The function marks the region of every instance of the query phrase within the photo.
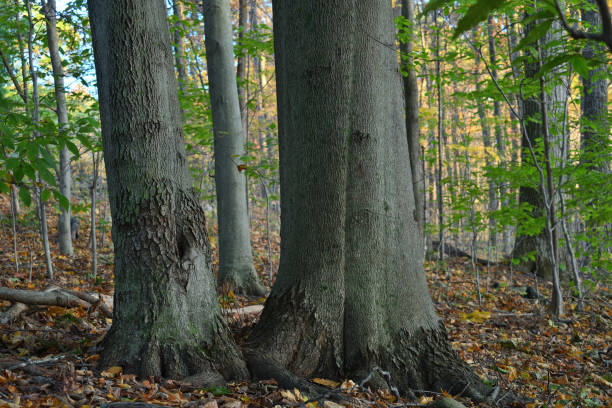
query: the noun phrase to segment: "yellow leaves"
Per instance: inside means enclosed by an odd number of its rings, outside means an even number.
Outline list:
[[[429,397],[422,395],[419,399],[419,404],[423,405],[427,405],[433,402],[434,400],[434,398],[433,397]]]
[[[487,320],[491,317],[491,313],[487,311],[481,311],[477,309],[470,313],[469,314],[463,313],[460,314],[461,319],[475,323],[482,323]]]
[[[518,378],[518,374],[516,368],[512,366],[508,365],[497,364],[497,369],[498,371],[507,375],[509,381],[512,381]]]
[[[342,383],[326,379],[319,378],[315,378],[311,381],[317,384],[322,385],[326,387],[334,389],[335,388],[339,387]]]
[[[101,372],[102,377],[109,378],[113,378],[122,372],[123,368],[119,366],[113,366]]]
[[[308,397],[304,395],[302,395],[300,391],[296,388],[294,388],[293,392],[289,390],[281,390],[280,393],[283,398],[289,402],[295,403],[308,401]]]

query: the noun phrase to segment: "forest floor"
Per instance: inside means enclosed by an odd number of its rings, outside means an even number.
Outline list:
[[[464,258],[452,258],[440,273],[434,263],[426,265],[431,294],[456,349],[465,360],[487,381],[531,398],[530,407],[612,407],[612,351],[610,323],[612,316],[612,294],[607,287],[596,287],[590,290],[581,311],[577,310],[575,299],[566,299],[566,314],[562,320],[555,320],[546,314],[546,300],[550,292],[548,284],[539,283],[540,299],[528,299],[527,288],[536,285],[532,277],[514,273],[512,279],[506,265],[480,269],[481,299],[479,303],[471,262]],[[308,398],[297,391],[279,389],[273,380],[249,383],[235,383],[222,387],[198,389],[184,383],[158,378],[139,379],[122,371],[121,367],[97,367],[98,354],[89,353],[110,327],[111,320],[97,311],[53,306],[31,306],[13,321],[0,326],[0,407],[97,407],[107,402],[140,401],[168,406],[218,408],[294,406],[303,405]],[[20,267],[15,271],[12,230],[7,216],[0,222],[0,287],[42,290],[50,283],[44,276],[44,262],[35,223],[25,216],[18,226],[17,244]],[[89,276],[91,256],[87,246],[89,234],[83,226],[72,257],[59,256],[54,238],[56,217],[50,219],[53,260],[55,265],[55,285],[84,292],[112,295],[113,289],[111,240],[108,232],[99,255],[99,270],[96,280]],[[322,385],[343,388],[352,398],[351,406],[395,407],[407,403],[386,392],[373,392],[356,386],[348,379],[341,384],[325,379],[312,379]],[[268,251],[263,225],[254,222],[254,252],[261,255],[256,258],[257,267],[268,285]],[[259,314],[228,313],[228,318],[238,341],[246,336]],[[261,304],[265,299],[245,300],[230,294],[219,298],[223,307],[229,309]],[[440,393],[433,392],[408,406],[420,406],[440,397]],[[0,316],[11,306],[10,302],[0,300]],[[277,232],[273,237],[273,251],[277,258],[279,240]],[[336,403],[325,401],[318,404],[329,408],[340,407]],[[459,396],[454,397],[467,406],[475,406]],[[0,202],[1,213],[6,215],[6,202]],[[277,259],[273,260],[272,270],[276,270]],[[318,403],[307,403],[310,408],[316,407]]]

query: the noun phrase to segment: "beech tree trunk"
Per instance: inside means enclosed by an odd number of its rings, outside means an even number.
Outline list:
[[[541,232],[532,235],[521,233],[521,227],[519,224],[513,254],[514,259],[533,254],[535,260],[524,258],[519,267],[523,272],[535,272],[541,277],[552,280],[553,276],[553,267],[552,256],[546,229],[542,228]],[[553,163],[558,163],[562,154],[569,149],[563,149],[564,138],[562,132],[565,104],[568,97],[566,79],[559,74],[555,83],[547,82],[547,113],[549,126],[547,130],[550,146],[550,156]],[[533,166],[529,145],[535,150],[543,144],[543,137],[544,131],[542,123],[541,98],[539,94],[532,94],[523,100],[523,114],[526,132],[523,132],[521,142],[521,162],[527,166]],[[534,175],[533,184],[521,186],[519,190],[519,202],[528,204],[533,208],[532,217],[546,217],[545,203],[538,176]],[[559,23],[554,23],[549,31],[541,40],[540,45],[542,49],[542,64],[551,56],[560,54],[563,50],[561,46],[547,47],[547,43],[560,41],[560,28]],[[533,80],[539,69],[537,58],[530,58],[525,64],[525,77]],[[566,257],[561,250],[557,262],[563,261]],[[539,154],[540,165],[544,167],[545,159]],[[525,35],[534,27],[532,23],[527,29]],[[553,231],[560,226],[552,226]]]
[[[410,24],[410,36],[402,45],[403,59],[406,73],[403,78],[405,101],[406,99],[406,111],[405,115],[410,164],[413,183],[413,189],[415,205],[415,210],[414,217],[417,222],[420,233],[424,235],[425,215],[424,199],[425,197],[425,183],[424,176],[422,172],[421,157],[419,120],[418,116],[419,112],[418,89],[414,59],[412,55],[413,47],[415,24],[415,11],[414,0],[402,0],[402,16],[407,19]]]
[[[59,45],[56,22],[56,0],[42,0],[42,10],[45,16],[48,43],[53,73],[56,104],[59,131],[61,135],[65,137],[65,133],[68,126],[68,113],[66,105],[66,101],[64,81],[64,74],[59,51]],[[58,239],[60,252],[65,255],[72,256],[73,252],[71,231],[70,224],[71,212],[70,207],[66,208],[60,207],[60,211],[58,223]],[[71,195],[71,180],[70,153],[67,147],[63,146],[60,151],[58,175],[59,181],[59,191],[70,203]]]
[[[608,84],[606,72],[606,47],[598,43],[588,42],[583,51],[584,56],[589,59],[599,58],[603,60],[596,68],[591,70],[588,78],[583,78],[583,93],[581,100],[582,117],[585,121],[582,128],[582,149],[585,154],[585,162],[589,163],[592,170],[610,173],[610,157],[601,157],[601,152],[609,152],[610,136],[610,127],[608,119]],[[593,0],[591,1],[593,9],[582,9],[582,20],[587,23],[594,32],[601,24],[601,19]]]
[[[201,373],[212,382],[248,376],[239,351],[233,342],[228,328],[222,316],[215,291],[204,212],[191,185],[183,137],[168,23],[164,0],[122,0],[112,1],[90,0],[88,4],[92,29],[102,122],[104,157],[107,171],[115,253],[115,290],[112,326],[102,342],[101,362],[103,366],[120,365],[127,371],[142,376],[161,376],[175,378]]]
[[[424,273],[422,244],[414,212],[413,188],[402,100],[402,83],[395,49],[382,44],[395,44],[391,3],[385,0],[368,0],[313,2],[309,0],[280,0],[273,3],[278,107],[281,187],[281,256],[278,277],[266,304],[261,318],[250,338],[250,347],[277,364],[303,376],[322,376],[326,378],[364,378],[375,364],[391,373],[393,382],[404,393],[412,389],[463,392],[479,401],[486,397],[488,389],[452,349],[443,326],[435,312],[428,291]],[[378,387],[383,380],[376,376],[370,383]]]
[[[234,55],[233,51],[231,11],[228,0],[207,0],[202,4],[205,23],[205,40],[214,135],[215,169],[219,242],[219,284],[223,291],[233,290],[234,292],[260,296],[266,292],[260,282],[253,265],[247,204],[245,175],[238,168],[240,157],[244,154],[241,118],[234,67]]]
[[[173,33],[174,53],[176,69],[177,72],[179,91],[184,92],[187,79],[187,74],[184,47],[184,36],[182,31],[184,28],[182,21],[184,20],[184,6],[182,0],[173,0],[172,4],[173,6],[173,13],[177,20],[175,29]]]

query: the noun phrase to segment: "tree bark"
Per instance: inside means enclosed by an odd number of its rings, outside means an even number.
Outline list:
[[[492,149],[491,130],[487,118],[486,107],[483,102],[488,99],[480,96],[477,105],[477,113],[480,120],[482,134],[482,138],[484,149],[485,163],[487,167],[492,167],[494,163],[492,155]],[[489,226],[489,234],[488,244],[489,248],[497,248],[497,242],[496,221],[492,213],[497,210],[498,206],[497,190],[497,186],[494,180],[489,179],[488,198]],[[474,73],[475,89],[477,94],[481,93],[480,76],[480,54],[476,52],[474,63]],[[476,29],[472,29],[473,36],[476,37],[477,33]]]
[[[592,60],[596,58],[603,60],[597,67],[589,72],[588,78],[582,78],[583,90],[581,101],[582,118],[585,122],[582,127],[581,145],[585,156],[584,162],[591,165],[588,167],[592,170],[608,173],[610,172],[610,157],[601,157],[601,152],[609,152],[610,137],[608,115],[608,84],[606,72],[607,68],[605,46],[597,43],[587,43],[583,51],[584,57]],[[601,17],[595,9],[585,8],[582,12],[582,20],[592,27],[599,27],[601,23]],[[595,2],[591,0],[590,2],[594,8]]]
[[[375,364],[389,372],[401,391],[409,393],[412,388],[462,392],[478,400],[486,398],[487,388],[452,349],[429,296],[424,273],[422,245],[417,224],[412,214],[415,209],[408,149],[397,57],[393,46],[395,37],[391,4],[384,0],[331,1],[314,3],[309,0],[280,0],[273,3],[281,169],[281,256],[278,277],[259,322],[250,338],[250,346],[258,353],[299,375],[312,376],[364,378]],[[380,387],[383,380],[375,375],[369,384]],[[250,363],[254,368],[260,360],[255,357]]]
[[[160,376],[176,378],[202,373],[210,378],[244,378],[248,376],[244,363],[221,314],[214,288],[214,278],[211,270],[210,249],[204,212],[191,185],[182,130],[169,30],[165,6],[163,0],[120,0],[111,2],[103,0],[90,0],[88,4],[91,23],[102,120],[103,145],[113,223],[113,237],[115,252],[115,290],[112,326],[102,342],[101,362],[103,366],[120,365],[127,371],[142,376]]]
[[[29,27],[28,38],[28,59],[30,74],[32,81],[32,102],[33,106],[32,115],[32,121],[37,127],[40,121],[40,113],[38,89],[38,73],[34,65],[34,46],[33,42],[34,36],[34,23],[30,0],[25,0],[25,5],[27,10]],[[37,205],[37,210],[39,221],[41,239],[43,246],[47,276],[50,280],[54,278],[53,264],[52,262],[48,234],[48,229],[46,211],[46,203],[41,200],[41,190],[39,186],[43,185],[37,172],[36,177],[36,183],[33,189],[35,194]],[[37,130],[34,130],[34,137],[40,136]]]
[[[553,276],[553,257],[548,241],[546,228],[542,228],[541,232],[530,235],[524,233],[520,235],[520,224],[513,252],[513,258],[525,257],[528,253],[535,254],[535,260],[523,260],[518,268],[524,272],[535,272],[541,277],[552,280]],[[568,149],[563,149],[564,138],[562,132],[562,126],[565,103],[568,96],[567,87],[559,78],[555,84],[547,83],[547,114],[550,126],[546,130],[550,138],[550,157],[553,162],[560,162],[562,153]],[[531,156],[530,147],[537,150],[538,145],[542,146],[544,130],[542,124],[541,97],[539,93],[530,95],[523,100],[523,115],[526,132],[522,133],[521,148],[521,162],[526,166],[535,166]],[[533,218],[542,217],[548,217],[543,192],[539,183],[535,182],[531,185],[522,185],[519,190],[519,204],[527,204],[532,207],[532,214]],[[551,29],[543,38],[540,45],[542,49],[542,64],[553,55],[557,55],[563,51],[560,46],[548,47],[544,44],[560,40],[560,27],[558,23],[554,23]],[[533,79],[539,70],[538,57],[526,59],[525,68],[525,77]],[[559,253],[558,261],[565,259],[564,253]],[[534,26],[530,24],[527,28],[526,36]],[[560,226],[551,225],[553,231]],[[541,164],[546,163],[540,155]]]
[[[184,42],[184,36],[182,30],[184,30],[182,22],[184,19],[184,6],[182,0],[173,0],[172,4],[173,6],[173,13],[177,20],[175,29],[173,33],[173,39],[175,62],[178,80],[178,84],[180,92],[184,92],[187,79],[187,75],[185,59]]]
[[[56,0],[42,0],[42,10],[45,17],[47,36],[54,81],[54,85],[59,132],[62,138],[65,138],[68,125],[68,113],[66,103],[66,99],[64,81],[64,74],[59,49],[59,42],[57,33],[56,18]],[[70,223],[71,213],[70,207],[66,208],[60,207],[60,211],[58,223],[58,238],[60,253],[64,255],[73,256],[73,251]],[[71,181],[70,152],[64,144],[60,149],[58,174],[59,182],[59,193],[63,195],[70,204],[71,194]]]
[[[248,128],[248,114],[246,90],[245,89],[247,78],[247,74],[246,69],[248,56],[246,55],[245,50],[241,49],[240,54],[237,59],[236,76],[237,74],[238,95],[240,112],[241,116],[242,132],[243,136],[246,140]],[[244,40],[247,27],[248,14],[247,5],[247,0],[239,0],[238,36],[238,43],[242,44]],[[230,15],[230,28],[231,26],[231,13]]]
[[[415,205],[415,212],[414,217],[416,221],[420,232],[424,235],[425,215],[424,199],[425,189],[425,184],[424,175],[422,174],[419,120],[418,86],[414,64],[414,59],[412,55],[414,38],[415,22],[414,0],[402,0],[402,15],[407,20],[410,25],[410,34],[406,41],[401,43],[401,49],[403,54],[404,67],[405,73],[403,77],[404,93],[406,104],[406,111],[405,115],[410,164],[413,183],[413,189]]]
[[[219,242],[219,286],[226,292],[231,289],[236,293],[242,293],[259,296],[265,294],[265,289],[260,283],[253,264],[248,215],[247,211],[246,182],[245,175],[238,168],[240,157],[244,154],[242,128],[236,81],[233,69],[234,58],[232,40],[232,27],[230,6],[226,0],[205,0],[203,8],[206,39],[205,43],[213,121],[215,161],[215,179],[217,195],[217,203]]]

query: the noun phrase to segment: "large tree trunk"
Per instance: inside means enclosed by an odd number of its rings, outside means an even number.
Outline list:
[[[64,82],[64,74],[59,51],[59,46],[56,23],[56,4],[55,0],[43,0],[42,3],[46,23],[47,37],[53,73],[59,132],[64,138],[68,123],[68,115],[66,101]],[[58,223],[58,239],[60,252],[65,255],[72,256],[73,252],[71,231],[70,224],[71,212],[70,207],[66,208],[60,207],[60,211]],[[65,144],[60,150],[60,156],[58,173],[59,183],[59,191],[70,203],[71,195],[71,180],[70,153]]]
[[[209,382],[217,382],[224,378],[246,377],[247,373],[239,351],[234,344],[220,310],[215,292],[204,212],[191,185],[182,130],[166,9],[163,0],[120,0],[116,1],[90,0],[89,4],[101,109],[104,155],[107,172],[113,227],[112,232],[115,250],[115,287],[113,324],[103,341],[102,365],[121,365],[126,371],[145,376],[183,377],[204,371]]]
[[[234,58],[233,53],[231,12],[228,0],[205,0],[203,8],[206,39],[205,40],[214,135],[215,167],[215,177],[217,196],[218,230],[219,236],[219,284],[223,291],[231,290],[237,292],[260,296],[266,292],[260,282],[253,266],[248,215],[247,211],[246,182],[245,176],[238,168],[240,158],[244,153],[242,128],[236,81],[233,68]]]
[[[274,3],[274,29],[279,118],[281,189],[281,256],[278,277],[260,320],[250,339],[252,348],[299,375],[363,378],[375,364],[390,371],[394,382],[404,392],[416,389],[463,391],[481,401],[488,390],[451,348],[443,326],[435,313],[428,291],[424,274],[422,244],[413,212],[415,208],[405,124],[397,57],[393,48],[381,44],[394,44],[391,3],[385,0],[373,0],[314,2],[307,0],[279,0]],[[374,377],[373,385],[380,385],[381,377]]]
[[[514,258],[524,258],[518,268],[524,272],[535,272],[541,277],[552,280],[553,274],[553,266],[546,228],[542,228],[541,232],[531,235],[526,234],[520,235],[521,226],[519,224],[513,254]],[[568,96],[566,80],[560,74],[556,76],[555,83],[547,83],[547,113],[550,125],[547,131],[550,136],[551,156],[553,163],[559,163],[561,155],[568,150],[563,148],[564,138],[562,133],[563,129],[563,118],[566,101]],[[538,150],[538,146],[543,146],[543,137],[541,99],[539,94],[532,94],[523,100],[523,115],[526,132],[523,132],[521,142],[521,161],[524,166],[534,166],[530,149]],[[547,212],[538,177],[534,176],[534,184],[521,186],[519,192],[519,203],[532,206],[532,217],[546,217]],[[560,46],[546,47],[547,43],[560,41],[560,24],[554,23],[550,31],[541,40],[543,65],[547,59],[564,51]],[[533,81],[539,69],[537,58],[530,58],[525,64],[525,76]],[[540,165],[544,167],[545,159],[539,154]],[[564,253],[560,252],[558,260],[561,261],[565,259]],[[527,29],[526,36],[533,27],[532,23]],[[525,258],[528,254],[532,254],[529,259]]]

